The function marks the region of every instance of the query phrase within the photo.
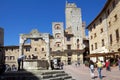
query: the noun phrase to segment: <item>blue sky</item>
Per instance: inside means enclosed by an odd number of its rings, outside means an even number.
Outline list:
[[[48,33],[52,34],[52,22],[64,22],[64,28],[65,26],[65,6],[66,0],[0,0],[0,27],[4,28],[4,44],[5,46],[14,45],[19,45],[19,36],[21,33],[25,33],[26,34],[30,33],[32,29],[37,29],[42,33]],[[86,26],[87,25],[96,17],[103,7],[106,1],[107,0],[68,0],[68,2],[72,2],[76,3],[76,4],[80,9],[81,7],[82,15],[82,20],[86,22]]]

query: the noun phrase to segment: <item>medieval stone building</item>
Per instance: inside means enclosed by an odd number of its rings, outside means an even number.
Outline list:
[[[120,23],[120,0],[107,0],[107,1],[104,7],[97,17],[89,24],[87,28],[88,28],[89,32],[89,42],[90,54],[94,54],[94,53],[98,54],[103,53],[118,52],[120,49],[120,25],[119,27]],[[93,59],[95,62],[96,60],[96,58],[90,58]],[[103,57],[98,57],[102,60],[103,60]]]

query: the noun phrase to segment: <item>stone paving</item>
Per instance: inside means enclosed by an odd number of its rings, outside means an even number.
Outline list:
[[[91,79],[90,75],[90,71],[88,67],[87,67],[83,64],[79,66],[76,67],[73,63],[73,65],[65,65],[64,67],[64,71],[71,75],[73,78],[73,79],[80,80],[100,80],[98,77],[97,69],[95,69],[95,76],[96,78],[95,79]],[[103,68],[102,73],[103,79],[101,80],[120,80],[120,71],[118,70],[118,66],[116,67],[111,67],[111,73],[110,71],[106,71],[106,70],[107,69]]]

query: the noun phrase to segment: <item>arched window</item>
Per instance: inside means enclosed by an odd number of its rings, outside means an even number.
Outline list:
[[[61,28],[60,24],[56,24],[55,27],[55,29],[61,29]]]
[[[61,43],[60,42],[56,42],[56,46],[59,47],[61,46]]]
[[[56,38],[60,38],[61,36],[61,34],[60,33],[56,33],[55,36]]]

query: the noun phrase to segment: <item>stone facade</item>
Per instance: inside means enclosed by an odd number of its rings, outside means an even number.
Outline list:
[[[3,46],[4,44],[4,29],[2,28],[0,28],[0,46]]]
[[[118,0],[108,0],[105,5],[104,7],[97,17],[89,24],[87,28],[88,28],[89,32],[89,42],[90,54],[97,53],[101,53],[114,52],[118,52],[118,49],[120,49],[120,25],[119,27],[120,23],[119,24],[120,20],[120,1]],[[101,58],[102,60],[104,59],[102,58]]]
[[[4,65],[4,54],[5,56],[3,48],[4,44],[4,29],[2,28],[0,28],[0,65],[1,66],[3,63]],[[0,68],[0,73],[2,68],[0,66]]]
[[[4,57],[5,59],[5,55],[3,47],[4,49],[4,29],[0,27],[0,74],[4,72],[4,66],[3,66],[5,62]]]
[[[51,61],[52,60],[57,59],[59,61],[65,62],[63,63],[66,64],[70,64],[76,61],[80,60],[80,61],[82,64],[84,60],[82,59],[86,56],[83,55],[86,54],[85,48],[88,47],[88,43],[87,42],[88,40],[85,35],[85,23],[82,23],[81,12],[80,8],[77,7],[75,3],[66,3],[66,10],[65,8],[66,16],[66,21],[65,26],[66,24],[66,29],[64,29],[64,25],[63,22],[52,22],[52,30],[53,34],[51,35],[49,35],[49,44],[48,46],[44,38],[45,36],[41,34],[45,34],[43,33],[39,33],[38,30],[36,35],[36,32],[32,31],[32,33],[28,34],[21,34],[20,39],[20,46],[5,46],[6,60],[6,64],[8,64],[12,65],[13,63],[17,65],[17,59],[19,55],[19,54],[24,53],[25,57],[26,60],[35,59],[33,58],[40,60],[45,60],[49,57]],[[27,41],[25,40],[30,39],[30,43],[28,44],[23,41]],[[40,35],[42,35],[42,37],[38,37]],[[49,55],[48,54],[47,56],[48,52],[50,53]],[[84,45],[84,41],[85,39],[85,43]],[[37,34],[38,36],[36,36]],[[47,48],[49,47],[49,49]],[[23,47],[23,51],[22,49]],[[49,51],[47,50],[51,50]]]

